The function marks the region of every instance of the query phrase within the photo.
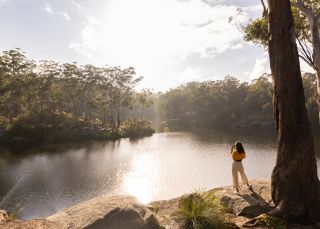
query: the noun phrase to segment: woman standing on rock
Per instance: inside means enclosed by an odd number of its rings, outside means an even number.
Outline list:
[[[248,179],[244,171],[244,167],[243,166],[242,161],[246,156],[245,151],[241,142],[237,141],[236,143],[232,145],[231,149],[231,153],[233,161],[232,168],[233,186],[235,189],[235,193],[239,193],[239,188],[238,173],[240,173],[241,178],[243,186],[245,184],[247,185],[249,189],[252,189],[248,182]]]

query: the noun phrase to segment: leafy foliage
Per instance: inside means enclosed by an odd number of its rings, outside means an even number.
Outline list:
[[[135,86],[141,81],[142,77],[136,77],[134,67],[123,68],[117,67],[98,67],[91,65],[80,66],[75,63],[67,63],[61,64],[57,62],[45,60],[37,62],[29,59],[18,49],[0,52],[0,126],[10,130],[6,137],[10,137],[17,136],[22,137],[33,136],[35,142],[42,141],[48,138],[47,133],[50,131],[54,131],[61,136],[69,138],[75,133],[84,132],[83,130],[100,129],[108,129],[113,130],[109,134],[114,136],[113,132],[118,132],[122,120],[121,113],[122,109],[126,108],[130,109],[134,107],[136,97]],[[143,102],[143,106],[148,106],[152,103],[149,98]]]
[[[274,129],[272,98],[272,85],[270,75],[264,75],[259,78],[254,80],[249,83],[241,82],[237,79],[229,76],[222,80],[199,82],[193,82],[174,88],[159,96],[159,107],[162,121],[162,125],[170,130],[202,130],[234,128],[245,128],[246,130],[267,129]],[[313,125],[317,126],[318,120],[316,99],[317,95],[316,90],[316,78],[314,74],[305,74],[303,78],[308,112]]]
[[[258,18],[254,20],[246,26],[244,28],[244,39],[247,41],[251,41],[257,44],[262,44],[260,45],[267,46],[268,44],[268,20],[265,18]]]
[[[151,126],[151,122],[143,120],[138,121],[131,118],[129,118],[122,122],[122,123],[119,130],[121,136],[125,137],[129,137],[133,138],[145,136],[150,136],[154,133],[154,129]]]

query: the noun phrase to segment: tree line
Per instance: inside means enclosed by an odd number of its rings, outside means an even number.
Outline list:
[[[271,76],[266,74],[254,80],[249,83],[241,81],[234,77],[228,76],[222,80],[212,80],[201,82],[191,82],[172,89],[167,92],[160,95],[158,103],[163,127],[172,130],[191,130],[232,128],[249,130],[264,129],[275,130],[275,125],[273,112],[272,97],[273,89]],[[310,119],[313,127],[318,127],[317,105],[316,100],[317,96],[316,75],[309,73],[304,73],[303,80],[306,98],[306,104]]]
[[[57,128],[82,127],[95,125],[107,127],[116,130],[120,129],[123,119],[121,113],[123,108],[141,107],[141,119],[142,119],[144,107],[152,105],[146,97],[149,93],[149,90],[142,90],[140,93],[135,90],[136,85],[142,80],[142,77],[137,77],[133,67],[126,68],[105,66],[106,67],[97,67],[93,65],[88,65],[80,66],[76,63],[61,63],[46,60],[42,61],[35,61],[27,58],[21,50],[15,49],[16,50],[3,51],[0,55],[0,125],[4,128],[11,129],[18,126],[20,127],[36,129]]]
[[[61,130],[56,134],[65,137],[60,131],[74,130],[78,134],[80,130],[94,128],[103,130],[105,135],[106,130],[117,136],[126,128],[127,136],[139,129],[147,129],[149,134],[151,129],[151,122],[142,120],[146,117],[153,122],[153,128],[160,130],[206,130],[226,128],[231,128],[255,130],[264,128],[274,130],[274,125],[272,101],[272,83],[271,76],[266,74],[250,82],[242,82],[234,77],[228,76],[222,80],[212,80],[201,82],[191,82],[171,89],[164,93],[154,93],[150,89],[136,90],[136,86],[143,78],[137,77],[133,67],[124,68],[107,66],[103,67],[98,67],[91,65],[80,66],[76,63],[60,63],[53,61],[35,61],[27,58],[21,50],[17,49],[2,52],[0,56],[0,127],[13,130],[15,137],[25,131],[25,135],[36,135],[29,129],[41,130],[39,135],[43,135],[43,130]],[[303,77],[307,108],[312,126],[318,128],[317,101],[317,78],[315,74],[306,73]],[[137,119],[140,123],[133,121]]]

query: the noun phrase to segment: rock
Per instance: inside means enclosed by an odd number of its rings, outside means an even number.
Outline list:
[[[8,219],[8,215],[7,215],[6,211],[2,210],[0,210],[0,223],[2,221],[6,221],[4,220]]]
[[[58,229],[76,229],[80,228],[93,229],[106,229],[110,228],[125,229],[134,229],[138,228],[147,229],[153,229],[164,228],[177,229],[182,227],[176,220],[176,213],[179,209],[179,201],[188,194],[184,196],[167,200],[162,200],[153,202],[146,206],[138,202],[136,198],[128,196],[102,196],[83,202],[65,210],[55,214],[45,219],[24,221],[18,220],[7,221],[0,222],[0,228],[14,228],[25,229],[29,228]],[[236,225],[240,228],[254,217],[264,212],[273,207],[271,199],[271,192],[270,181],[264,180],[252,180],[250,183],[254,189],[250,190],[245,186],[240,189],[240,195],[235,195],[231,186],[222,187],[210,190],[230,211],[225,213],[226,222],[229,225]]]
[[[161,229],[157,219],[147,207],[138,202],[136,198],[129,196],[101,196],[79,204],[72,207],[47,218],[47,220],[60,224],[59,228],[78,229],[82,228],[91,229],[106,229],[110,228],[127,229],[136,229],[140,228],[145,229]]]
[[[154,215],[149,216],[146,220],[141,216],[139,212],[131,208],[119,209],[121,208],[116,208],[104,216],[104,218],[99,219],[94,222],[90,225],[84,228],[87,229],[105,229],[109,228],[128,229],[128,228],[133,229],[156,229],[160,228],[157,220]]]
[[[248,194],[237,195],[235,194],[229,194],[227,193],[222,197],[220,201],[237,216],[245,216],[254,217],[259,215],[268,211],[268,209],[261,205],[255,198]]]
[[[164,228],[176,229],[181,228],[179,224],[174,220],[176,211],[178,210],[181,197],[177,197],[179,198],[175,198],[168,200],[163,200],[151,202],[148,207],[150,209],[154,212],[156,216],[160,223],[160,225],[166,227]]]
[[[39,219],[37,220],[31,220],[27,221],[17,220],[12,220],[8,222],[0,222],[0,228],[3,229],[59,229],[61,228],[59,224],[43,219]]]
[[[270,181],[264,180],[251,180],[250,183],[252,185],[252,189],[249,190],[246,186],[242,187],[239,194],[234,194],[233,191],[234,191],[232,187],[228,186],[211,190],[214,194],[231,212],[237,216],[255,217],[270,210],[274,206],[271,197],[271,192]]]

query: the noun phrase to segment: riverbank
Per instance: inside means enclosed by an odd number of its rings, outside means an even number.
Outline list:
[[[61,228],[75,229],[86,228],[91,229],[108,228],[129,229],[142,228],[149,229],[164,228],[173,229],[182,228],[184,223],[179,215],[183,209],[183,205],[187,199],[194,198],[195,194],[186,194],[180,197],[171,199],[152,202],[146,205],[141,204],[136,198],[129,196],[101,196],[81,203],[57,213],[44,219],[40,219],[27,221],[3,219],[0,218],[0,227],[5,229],[14,228],[19,228],[23,229],[30,228],[48,228],[52,229]],[[214,213],[213,219],[219,220],[219,228],[290,228],[313,228],[313,227],[294,225],[289,225],[283,221],[269,217],[265,213],[272,209],[273,205],[270,194],[270,181],[266,180],[255,180],[250,182],[252,183],[252,191],[243,186],[239,195],[233,193],[233,189],[229,186],[217,188],[207,191],[206,195],[214,195],[215,206],[220,210]]]
[[[151,122],[143,120],[139,120],[127,119],[118,127],[107,125],[97,125],[93,124],[83,125],[79,125],[79,123],[71,125],[49,126],[27,126],[20,125],[14,126],[6,130],[2,129],[0,132],[0,144],[6,146],[13,147],[37,146],[42,144],[55,143],[76,142],[90,140],[116,140],[122,138],[139,138],[153,135],[155,131],[152,127]]]

